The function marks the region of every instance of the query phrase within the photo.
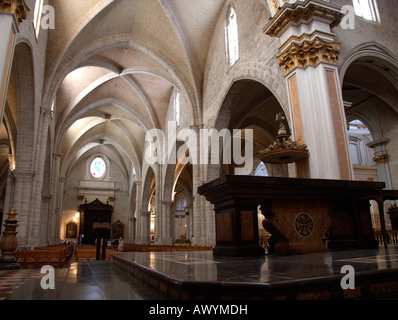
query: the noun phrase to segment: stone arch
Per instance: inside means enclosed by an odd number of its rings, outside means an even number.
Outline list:
[[[230,87],[219,109],[218,115],[214,123],[214,128],[219,132],[227,127],[228,130],[239,129],[252,129],[256,131],[257,137],[254,137],[254,143],[264,148],[271,144],[276,136],[278,129],[275,123],[275,116],[278,112],[282,112],[286,114],[285,110],[280,103],[278,99],[269,88],[261,82],[251,79],[242,78],[234,82]],[[220,157],[220,165],[210,164],[207,169],[207,180],[212,180],[216,178],[221,174],[222,162]],[[258,112],[251,115],[249,113],[258,108],[268,107],[270,105],[270,113],[266,115],[262,112],[264,119],[257,119],[262,114]],[[246,104],[251,106],[252,110],[245,110],[244,107]],[[237,112],[243,116],[241,117],[237,116]],[[251,93],[253,93],[253,99],[251,99]],[[246,96],[250,96],[246,102]],[[290,118],[286,115],[286,121]],[[223,150],[220,146],[220,152]]]
[[[17,83],[17,114],[18,118],[17,127],[16,169],[19,170],[32,172],[33,168],[35,131],[35,107],[36,96],[35,91],[35,84],[33,58],[32,49],[26,42],[19,42],[15,48],[14,61],[13,63],[16,69]]]
[[[346,115],[347,121],[359,120],[366,125],[370,132],[374,143],[368,143],[374,149],[375,159],[382,159],[387,163],[380,163],[380,160],[376,161],[378,170],[377,174],[380,181],[385,181],[387,189],[395,188],[398,183],[396,178],[398,170],[398,161],[396,160],[398,145],[398,140],[396,139],[398,123],[398,61],[394,55],[382,46],[375,42],[368,42],[353,48],[347,55],[340,67],[340,74],[342,86],[342,92],[343,98],[346,103]],[[358,174],[358,168],[354,169],[354,173]]]
[[[281,70],[275,70],[265,63],[255,62],[241,63],[234,66],[227,75],[227,79],[224,79],[222,87],[216,99],[212,101],[208,101],[205,97],[205,105],[213,105],[213,107],[217,109],[217,114],[219,114],[224,102],[232,87],[239,81],[253,81],[261,83],[265,87],[274,95],[282,107],[283,110],[290,120],[289,100],[285,81]],[[218,119],[211,118],[207,127],[216,128],[216,123]]]

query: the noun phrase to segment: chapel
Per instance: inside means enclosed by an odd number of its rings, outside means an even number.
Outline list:
[[[377,182],[385,183],[385,190],[398,190],[398,53],[397,28],[398,1],[394,0],[82,0],[0,0],[0,211],[1,233],[10,210],[16,210],[18,249],[27,249],[58,244],[62,241],[75,244],[95,244],[93,221],[109,226],[106,238],[115,244],[122,237],[125,244],[169,246],[176,245],[214,247],[217,241],[216,222],[213,204],[197,191],[203,185],[221,177],[230,175]],[[397,242],[398,222],[397,200],[388,200],[380,206],[374,201],[369,202],[371,227],[377,241]],[[267,161],[263,158],[264,151],[274,144],[282,131],[294,146],[304,146],[307,156],[289,161],[295,153]],[[257,225],[260,241],[268,242],[270,235],[262,226],[263,217],[259,208]]]

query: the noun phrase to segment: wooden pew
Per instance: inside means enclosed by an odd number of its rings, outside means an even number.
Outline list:
[[[75,252],[75,260],[76,262],[81,261],[89,261],[96,260],[96,248],[95,246],[85,245],[81,245],[76,247]],[[106,252],[106,259],[110,259],[111,258],[111,254],[119,252],[119,251],[112,249],[108,249],[107,247]],[[102,257],[102,249],[100,252],[100,257]]]
[[[125,252],[168,252],[189,251],[206,251],[213,250],[213,248],[212,247],[198,246],[165,246],[145,245],[125,244],[124,246]]]
[[[57,268],[63,268],[67,262],[73,252],[73,246],[69,245],[64,245],[60,246],[53,246],[37,248],[33,250],[24,250],[16,252],[15,255],[17,262],[24,268],[39,268],[45,265],[50,265]]]

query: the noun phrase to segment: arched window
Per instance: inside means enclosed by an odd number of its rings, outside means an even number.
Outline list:
[[[227,58],[231,67],[238,61],[239,57],[239,50],[238,29],[236,12],[233,6],[231,5],[228,10],[226,30],[226,38]]]
[[[374,21],[379,21],[379,14],[376,0],[353,0],[353,3],[356,15],[361,17],[367,20]]]
[[[43,8],[43,4],[44,0],[36,0],[35,7],[33,23],[36,35],[37,39],[38,38],[40,30],[41,24],[41,19]]]
[[[255,170],[253,174],[255,176],[261,176],[265,177],[269,176],[268,170],[266,166],[263,162],[260,162],[260,164],[258,166]]]
[[[176,88],[175,92],[174,101],[174,120],[176,124],[176,127],[178,127],[180,123],[180,93]]]

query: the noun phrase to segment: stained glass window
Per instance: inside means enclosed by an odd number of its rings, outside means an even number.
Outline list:
[[[105,174],[106,170],[106,166],[105,162],[102,158],[98,157],[99,158],[95,158],[91,163],[90,168],[90,172],[91,174],[94,178],[98,179],[102,178]]]

